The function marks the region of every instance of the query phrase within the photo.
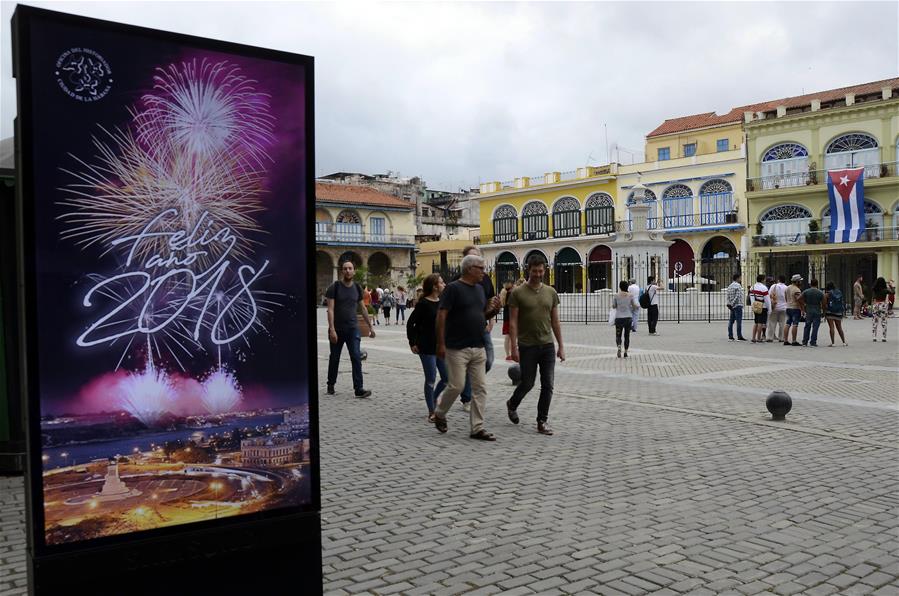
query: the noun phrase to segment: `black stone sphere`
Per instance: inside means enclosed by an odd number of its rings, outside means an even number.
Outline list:
[[[774,391],[766,398],[766,408],[771,413],[774,420],[784,420],[787,413],[789,413],[792,407],[792,402],[791,398],[786,392],[777,390],[779,391]]]
[[[516,363],[510,366],[508,370],[508,375],[512,382],[513,386],[517,386],[521,380],[521,372],[520,365]]]

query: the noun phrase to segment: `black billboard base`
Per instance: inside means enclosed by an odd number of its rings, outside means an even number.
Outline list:
[[[314,595],[322,595],[322,573],[319,513],[297,515],[182,533],[174,536],[132,541],[119,545],[79,550],[73,553],[34,558],[29,554],[29,593],[35,596],[57,596],[61,594],[89,594],[93,596],[156,596],[239,595],[272,593]]]

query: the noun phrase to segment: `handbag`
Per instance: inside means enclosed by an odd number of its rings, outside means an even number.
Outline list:
[[[611,327],[615,325],[615,321],[616,309],[612,307],[609,311],[609,314],[608,323]]]

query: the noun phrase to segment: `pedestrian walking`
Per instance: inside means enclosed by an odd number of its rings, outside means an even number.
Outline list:
[[[638,307],[632,314],[632,320],[631,331],[635,333],[637,332],[637,327],[639,316],[640,307],[639,306],[639,299],[641,290],[635,279],[630,279],[627,291],[631,294],[638,306]]]
[[[786,294],[787,286],[785,282],[787,277],[780,275],[776,283],[772,285],[769,290],[769,294],[771,301],[771,310],[769,314],[767,326],[767,342],[771,342],[776,341],[780,342],[784,341],[785,337],[786,311],[787,307]]]
[[[407,295],[404,286],[398,286],[395,296],[395,300],[396,316],[395,323],[400,325],[400,320],[402,317],[402,324],[405,326],[406,322],[405,312],[407,307]]]
[[[354,282],[355,268],[351,260],[341,264],[341,279],[332,283],[326,291],[328,327],[328,335],[330,343],[330,352],[327,379],[327,394],[334,396],[340,358],[344,344],[350,356],[352,369],[352,378],[355,396],[359,398],[371,397],[371,391],[364,389],[363,382],[361,350],[357,314],[360,313],[369,329],[369,337],[374,338],[376,334],[363,304],[363,293],[361,285]]]
[[[741,284],[742,276],[738,273],[733,275],[732,282],[726,290],[726,305],[729,311],[728,332],[728,336],[729,340],[734,341],[733,327],[735,323],[737,334],[736,340],[741,341],[746,341],[742,334],[742,321],[745,295]]]
[[[802,346],[817,347],[817,338],[819,327],[821,322],[824,299],[824,294],[818,287],[818,280],[813,278],[809,282],[810,287],[804,290],[801,294],[801,303],[806,320],[803,330],[803,337]]]
[[[787,320],[784,341],[784,346],[797,346],[802,345],[797,341],[798,329],[802,313],[800,302],[802,289],[800,285],[803,279],[798,273],[791,276],[791,284],[787,289],[786,293],[787,297]]]
[[[512,361],[511,353],[511,336],[509,335],[510,323],[510,313],[508,300],[515,286],[511,280],[507,280],[500,294],[500,301],[502,308],[503,321],[502,332],[504,340],[505,361]]]
[[[825,307],[825,317],[828,324],[830,339],[830,343],[829,347],[833,347],[835,339],[835,328],[838,333],[844,347],[848,345],[846,341],[842,326],[842,322],[845,312],[845,303],[843,295],[840,289],[836,288],[835,283],[831,281],[826,284],[824,301]]]
[[[896,290],[895,281],[891,279],[887,281],[888,295],[888,316],[892,318],[894,311],[894,305]]]
[[[565,355],[558,311],[560,301],[555,289],[543,283],[547,263],[541,255],[532,255],[526,264],[528,281],[513,291],[509,299],[511,350],[512,360],[520,363],[521,381],[506,404],[508,417],[515,424],[519,423],[517,409],[526,395],[534,387],[538,366],[540,371],[540,392],[537,407],[537,432],[546,435],[552,435],[553,431],[548,424],[548,415],[553,393],[555,358],[565,361]],[[554,335],[557,347],[553,342]]]
[[[494,322],[493,318],[489,318],[483,333],[486,356],[486,372],[491,371],[494,361],[494,348],[492,340],[492,331],[494,326]],[[484,290],[486,299],[489,303],[496,295],[493,284],[489,276],[485,274],[481,279],[480,284]],[[472,389],[470,380],[467,380],[460,397],[465,412],[470,411],[470,405],[472,397]],[[480,251],[475,245],[470,245],[463,248],[463,257],[471,255],[478,256],[482,256]],[[454,279],[455,282],[462,277],[460,276]]]
[[[754,321],[752,337],[752,343],[757,343],[764,342],[764,335],[765,327],[770,309],[770,300],[768,288],[765,284],[765,274],[758,274],[756,283],[752,287],[749,292]]]
[[[441,276],[435,273],[425,278],[423,282],[423,297],[417,306],[410,315],[407,326],[407,337],[411,351],[419,356],[425,377],[424,396],[428,412],[428,421],[433,423],[436,400],[447,384],[448,376],[444,360],[437,357],[436,322],[438,311],[439,297],[446,285]]]
[[[471,254],[461,260],[462,277],[445,288],[440,299],[436,328],[437,342],[437,357],[445,360],[449,377],[448,383],[435,407],[434,422],[438,431],[444,434],[447,430],[446,415],[465,386],[466,382],[470,382],[472,390],[472,400],[470,410],[470,437],[482,440],[495,441],[496,437],[484,429],[484,417],[487,398],[485,332],[487,320],[496,315],[499,309],[499,298],[495,296],[488,300],[481,282],[485,274],[485,263],[482,257]]]
[[[862,275],[858,275],[853,285],[853,318],[859,321],[862,317],[862,308],[864,304],[864,293],[863,282],[864,278]]]
[[[381,298],[381,305],[385,318],[385,322],[388,327],[391,323],[391,309],[395,306],[396,302],[394,295],[390,289],[384,288]]]
[[[657,325],[659,317],[659,289],[654,276],[649,276],[647,280],[647,286],[640,298],[646,304],[648,327],[649,335],[658,335],[657,330]],[[641,307],[644,305],[641,302]]]
[[[380,321],[381,299],[382,291],[377,286],[371,287],[371,305],[373,313],[373,319],[376,325],[380,325]]]
[[[623,357],[627,359],[630,342],[630,335],[633,329],[633,314],[639,311],[639,305],[637,299],[630,291],[630,287],[627,281],[621,281],[619,284],[619,291],[612,299],[612,308],[615,312],[614,314],[617,354],[618,359],[622,357],[622,334],[623,336]]]
[[[873,341],[877,342],[877,329],[879,324],[882,331],[882,342],[886,342],[887,328],[887,316],[888,306],[887,302],[888,296],[895,295],[895,289],[890,289],[883,277],[878,277],[875,282],[872,288],[872,308],[873,318],[872,327]]]

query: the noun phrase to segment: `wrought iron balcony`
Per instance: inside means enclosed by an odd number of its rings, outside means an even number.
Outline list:
[[[361,224],[350,224],[323,222],[316,222],[316,242],[324,244],[347,245],[390,245],[415,246],[415,237],[411,235],[404,235],[392,234],[377,230],[365,229]]]
[[[747,178],[747,192],[763,191],[786,188],[820,185],[826,185],[826,170],[818,169],[802,172],[794,172],[769,176]],[[886,162],[864,166],[866,179],[893,177],[897,176],[897,162]]]
[[[756,235],[752,237],[752,246],[759,247],[802,246],[816,244],[830,244],[830,229],[819,223],[819,230],[786,234],[770,234]],[[894,225],[893,227],[877,226],[865,228],[858,237],[858,242],[875,242],[899,239],[899,226]]]

